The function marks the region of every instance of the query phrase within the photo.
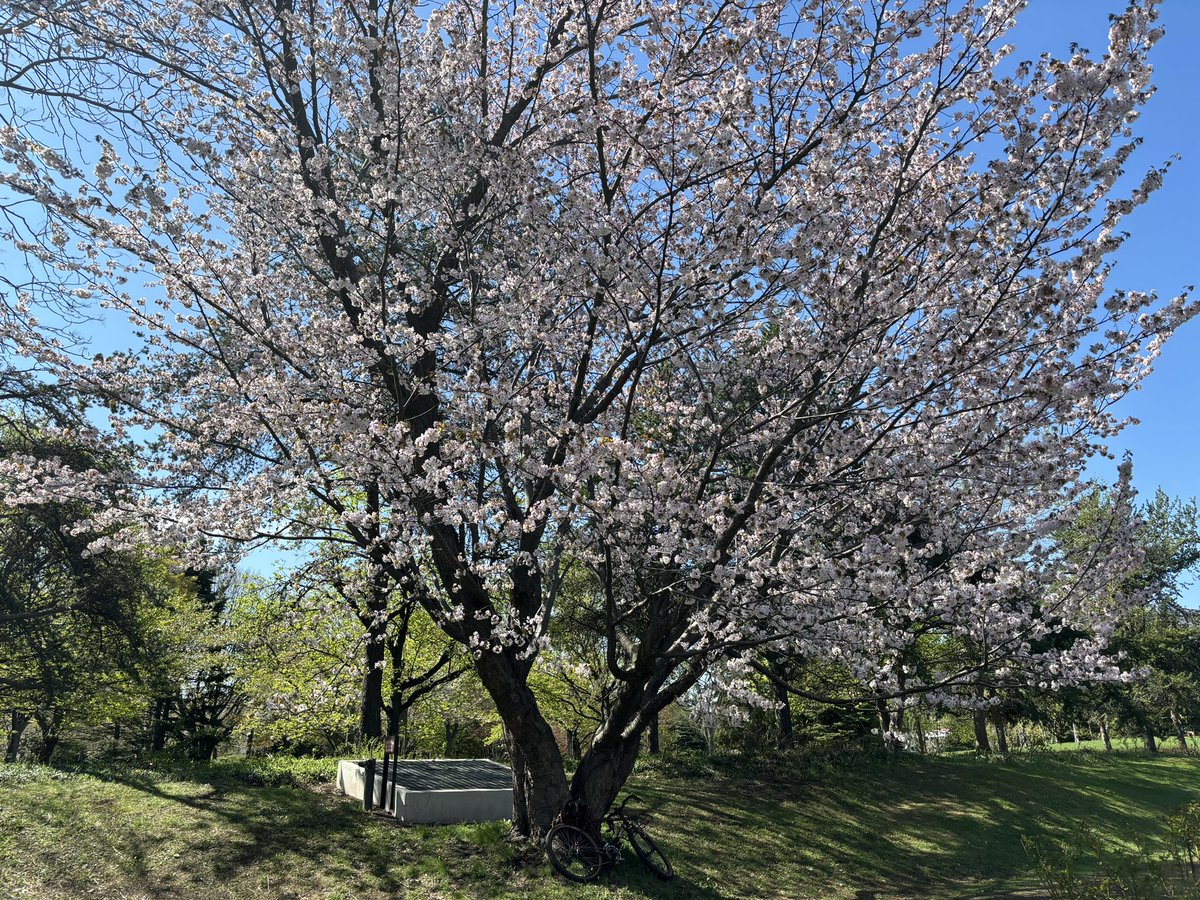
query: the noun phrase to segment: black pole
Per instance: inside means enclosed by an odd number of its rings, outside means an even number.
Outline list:
[[[389,811],[388,777],[389,763],[391,752],[391,743],[385,739],[385,743],[382,767],[381,805],[385,811]]]
[[[365,812],[369,812],[373,807],[374,803],[373,799],[375,776],[375,760],[372,758],[367,760],[363,763],[364,771],[364,781],[363,808]]]
[[[394,722],[392,726],[391,742],[391,748],[393,752],[392,780],[392,789],[389,796],[390,808],[393,814],[397,813],[395,802],[395,786],[397,778],[398,764],[400,745],[399,739],[400,723],[400,716],[398,713],[394,718]],[[398,700],[396,704],[398,707]]]

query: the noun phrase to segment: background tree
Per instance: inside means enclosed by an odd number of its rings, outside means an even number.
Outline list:
[[[1196,699],[1200,693],[1200,623],[1196,622],[1194,612],[1183,607],[1179,599],[1187,578],[1200,562],[1200,516],[1195,501],[1171,498],[1160,489],[1151,500],[1137,510],[1136,543],[1140,553],[1140,563],[1127,574],[1124,590],[1142,595],[1145,604],[1114,623],[1115,634],[1110,653],[1120,658],[1126,676],[1123,682],[1096,686],[1073,695],[1069,703],[1079,717],[1096,723],[1107,748],[1111,746],[1110,725],[1118,724],[1139,734],[1148,753],[1157,751],[1157,735],[1172,733],[1185,753],[1188,749],[1185,733],[1196,720]],[[1099,491],[1093,496],[1079,523],[1084,528],[1112,500]],[[1075,531],[1066,532],[1063,540],[1069,543]]]
[[[196,620],[196,589],[190,579],[173,576],[159,553],[127,550],[92,551],[96,535],[77,528],[90,514],[78,502],[64,501],[0,507],[0,707],[11,710],[6,759],[15,758],[24,729],[32,719],[40,727],[39,760],[49,761],[65,728],[74,723],[139,720],[156,684],[177,676],[178,661],[187,654]],[[0,436],[0,455],[32,465],[40,461],[81,471],[113,467],[116,463],[46,430],[18,429],[9,425]],[[5,485],[11,497],[13,484]]]
[[[245,579],[234,601],[231,617],[234,650],[232,663],[246,701],[241,729],[253,734],[253,744],[259,748],[330,753],[352,741],[359,724],[361,672],[355,661],[361,657],[361,624],[330,589],[305,591],[298,598],[291,595],[295,579]]]

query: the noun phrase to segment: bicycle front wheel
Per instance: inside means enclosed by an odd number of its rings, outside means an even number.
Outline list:
[[[604,853],[594,837],[582,829],[569,824],[560,824],[552,827],[547,834],[545,840],[545,848],[552,867],[564,877],[575,882],[584,883],[594,880],[600,874],[604,861]]]
[[[628,833],[628,838],[636,854],[646,868],[662,880],[670,880],[673,876],[673,868],[663,852],[649,836],[639,828],[631,828]]]

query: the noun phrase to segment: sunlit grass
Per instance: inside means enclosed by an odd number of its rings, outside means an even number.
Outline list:
[[[325,785],[253,786],[214,769],[179,772],[116,770],[69,775],[42,768],[0,768],[0,898],[128,897],[135,898],[319,898],[448,897],[763,898],[928,896],[965,897],[1037,891],[1019,837],[1042,832],[1064,839],[1082,824],[1112,844],[1130,846],[1142,835],[1158,833],[1163,815],[1200,795],[1200,761],[1192,757],[1062,752],[1002,761],[963,756],[878,758],[842,766],[776,771],[768,777],[639,773],[630,786],[656,809],[651,828],[680,874],[669,886],[655,880],[631,859],[602,886],[577,887],[556,879],[536,854],[509,842],[502,824],[406,827],[369,815]]]

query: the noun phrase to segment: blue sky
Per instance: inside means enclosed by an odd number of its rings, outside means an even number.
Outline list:
[[[1200,0],[1163,0],[1159,19],[1166,32],[1153,53],[1155,93],[1136,127],[1145,140],[1125,169],[1132,182],[1147,169],[1179,153],[1162,189],[1124,221],[1131,236],[1118,253],[1110,287],[1158,291],[1161,296],[1174,296],[1190,284],[1200,285],[1200,37]],[[1172,496],[1200,497],[1200,317],[1184,326],[1167,344],[1152,373],[1140,390],[1122,400],[1117,411],[1141,421],[1122,432],[1109,446],[1119,455],[1126,450],[1133,454],[1134,479],[1143,499],[1149,499],[1159,485]],[[1124,8],[1122,0],[1031,0],[1012,37],[1019,58],[1029,58],[1044,50],[1065,56],[1072,40],[1099,55],[1106,45],[1107,14]],[[1096,466],[1096,475],[1113,478],[1116,463]],[[1200,606],[1200,588],[1190,588],[1186,600],[1191,606]]]

